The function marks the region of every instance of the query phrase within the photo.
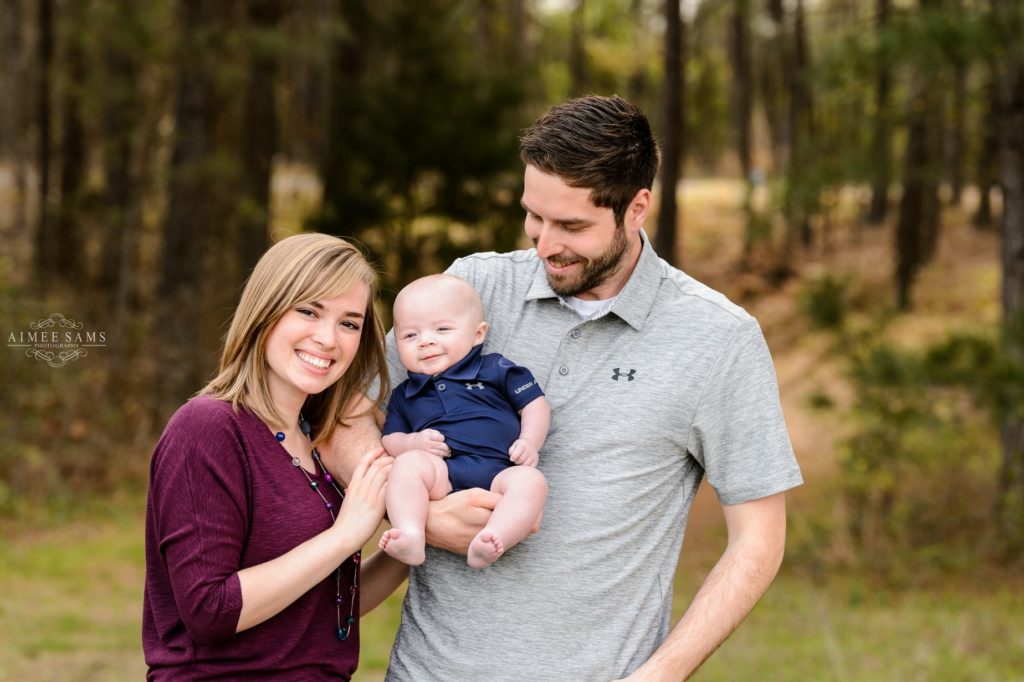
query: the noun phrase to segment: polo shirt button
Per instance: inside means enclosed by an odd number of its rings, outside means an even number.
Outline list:
[[[581,334],[580,330],[576,329],[578,330],[573,330],[570,335],[572,339],[576,339],[580,338]]]
[[[569,369],[567,367],[563,366],[559,369],[559,374],[564,376],[568,374],[569,373]]]
[[[446,389],[446,384],[442,383],[439,383],[437,386],[438,390],[443,391]]]

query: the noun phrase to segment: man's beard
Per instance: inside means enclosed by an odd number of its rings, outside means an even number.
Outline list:
[[[607,250],[592,260],[578,256],[574,259],[580,266],[575,275],[555,276],[548,272],[547,276],[549,284],[554,292],[561,296],[573,296],[593,289],[601,285],[621,268],[628,248],[628,243],[623,225],[619,225],[615,229],[612,241]],[[549,259],[555,266],[575,261],[571,258],[563,261]]]

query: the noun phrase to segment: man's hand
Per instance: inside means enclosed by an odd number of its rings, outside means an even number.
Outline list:
[[[519,465],[531,467],[536,467],[539,460],[539,454],[538,449],[530,440],[521,438],[513,442],[509,450],[510,460]]]
[[[428,544],[459,554],[466,554],[471,541],[487,523],[491,513],[501,498],[500,494],[477,488],[452,493],[441,499],[429,503],[426,527],[426,540]]]
[[[491,513],[501,498],[501,494],[476,488],[451,493],[442,499],[429,502],[426,529],[426,542],[430,545],[456,553],[465,555],[472,540],[488,522]],[[534,534],[539,530],[543,516],[543,511],[538,517],[530,531]]]

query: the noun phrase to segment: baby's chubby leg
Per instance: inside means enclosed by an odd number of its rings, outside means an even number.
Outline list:
[[[469,566],[480,569],[489,566],[506,550],[522,541],[529,533],[542,512],[548,489],[544,476],[534,467],[512,466],[499,473],[492,482],[491,490],[502,495],[487,524],[470,543],[467,559]]]
[[[386,502],[388,514],[392,527],[383,534],[380,541],[380,548],[392,557],[409,565],[421,565],[425,559],[425,526],[429,500],[443,498],[451,489],[444,459],[423,451],[415,450],[402,453],[396,458],[391,470],[387,485]]]

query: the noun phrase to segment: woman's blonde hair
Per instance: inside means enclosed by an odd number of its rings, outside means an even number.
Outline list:
[[[314,440],[321,443],[329,440],[335,429],[343,423],[346,410],[353,408],[360,396],[368,394],[375,377],[380,377],[380,386],[389,386],[383,323],[376,309],[377,274],[355,246],[337,237],[316,233],[304,233],[285,238],[273,246],[261,257],[247,281],[226,336],[217,376],[198,393],[231,402],[237,411],[240,405],[250,410],[273,428],[287,427],[271,398],[268,381],[270,370],[266,357],[267,342],[271,331],[284,314],[300,303],[334,298],[343,294],[359,283],[366,285],[369,295],[359,345],[351,364],[339,380],[321,393],[307,396],[302,415],[310,423]],[[372,410],[380,409],[383,393],[379,390]]]

